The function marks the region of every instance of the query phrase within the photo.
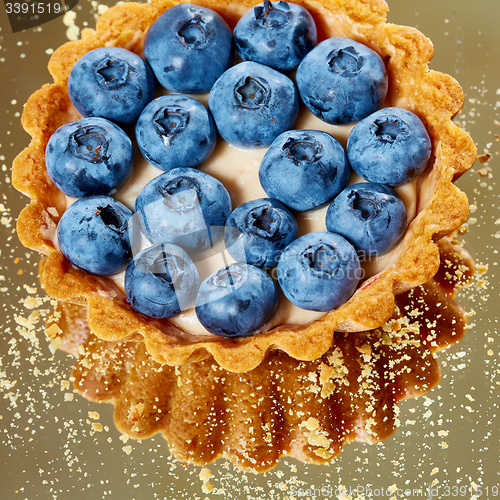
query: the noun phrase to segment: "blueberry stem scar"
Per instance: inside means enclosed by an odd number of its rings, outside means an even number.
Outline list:
[[[117,230],[121,229],[122,224],[122,220],[118,213],[114,209],[108,205],[109,206],[103,207],[99,207],[95,212],[97,216],[100,216],[103,222],[107,226],[113,226]]]
[[[270,0],[264,0],[264,15],[267,16],[271,10],[272,9],[272,5]]]

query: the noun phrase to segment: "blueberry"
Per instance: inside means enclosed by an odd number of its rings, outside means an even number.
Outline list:
[[[325,40],[309,52],[298,67],[296,81],[302,100],[311,112],[325,122],[336,125],[349,123],[363,119],[381,106],[386,96],[388,88],[388,78],[384,63],[378,54],[364,45],[349,39],[337,37]]]
[[[111,193],[124,183],[129,176],[132,170],[134,156],[132,142],[124,131],[110,121],[96,117],[91,117],[66,124],[57,129],[48,142],[45,153],[45,161],[48,174],[56,186],[68,196],[77,197],[102,194],[106,195]]]
[[[114,47],[93,49],[76,62],[69,76],[68,83],[68,91],[70,99],[77,110],[85,117],[94,116],[103,117],[119,124],[129,124],[136,120],[144,108],[154,98],[154,76],[148,64],[139,56],[125,49]]]
[[[165,318],[174,316],[189,308],[196,295],[199,284],[198,270],[186,252],[176,245],[168,244],[159,244],[140,251],[128,265],[125,275],[125,293],[132,306],[138,311],[152,318]]]
[[[225,243],[229,252],[235,260],[261,267],[271,267],[276,265],[282,252],[297,236],[297,224],[291,212],[277,200],[265,198],[246,202],[239,206],[231,213],[226,222],[225,235]]]
[[[221,269],[204,280],[201,284],[195,302],[195,310],[200,323],[211,333],[226,337],[240,337],[254,334],[270,320],[278,308],[279,298],[277,287],[271,278],[262,270],[254,266],[240,263],[235,263]]]
[[[223,19],[215,12],[206,8],[190,4],[180,4],[170,8],[158,18],[148,31],[145,41],[145,58],[150,64],[156,77],[162,86],[169,90],[184,93],[199,93],[208,92],[217,79],[232,63],[234,56],[234,49],[231,31]]]
[[[399,186],[414,179],[425,169],[431,154],[431,142],[425,127],[419,118],[410,111],[400,108],[384,108],[374,113],[358,123],[352,130],[349,136],[347,146],[347,153],[353,169],[366,180],[394,186]]]
[[[237,52],[244,61],[252,61],[260,63],[281,71],[287,71],[296,68],[308,52],[316,45],[317,37],[317,30],[313,19],[307,10],[297,4],[283,1],[273,2],[267,1],[256,6],[245,14],[239,21],[234,30],[234,40]]]
[[[136,208],[139,218],[142,231],[152,243],[171,243],[180,246],[188,252],[197,252],[207,249],[222,237],[226,220],[231,211],[231,202],[228,192],[220,182],[206,173],[190,168],[176,168],[157,177],[147,184],[136,199]]]
[[[161,169],[167,171],[177,167],[193,167],[199,165],[211,155],[216,145],[217,134],[214,122],[209,112],[198,100],[182,95],[166,95],[153,100],[142,112],[137,122],[136,129],[137,142],[141,152],[148,162]]]
[[[128,262],[132,257],[132,246],[135,242],[134,228],[129,223],[133,214],[129,209],[111,197],[107,196],[92,196],[81,198],[72,204],[63,214],[58,224],[57,233],[58,240],[61,251],[71,263],[94,274],[101,275],[112,275],[124,270]]]
[[[231,144],[242,147],[268,147],[278,135],[293,127],[298,113],[298,95],[294,84],[288,77],[264,65],[252,62],[243,62],[232,67],[221,76],[214,85],[210,93],[208,103],[219,132],[223,139]]]
[[[303,309],[318,311],[329,311],[342,305],[352,296],[362,275],[359,259],[355,249],[346,239],[339,235],[326,232],[316,232],[307,234],[297,239],[288,246],[282,255],[278,264],[278,281],[285,296],[295,305]]]
[[[329,201],[345,187],[349,179],[350,171],[345,152],[339,142],[329,134],[325,132],[309,130],[291,130],[283,133],[274,141],[266,153],[260,165],[259,178],[263,188],[270,197],[275,198],[294,210],[305,211],[316,207]]]
[[[394,190],[387,186],[376,183],[360,183],[349,186],[337,196],[328,209],[326,217],[326,226],[328,231],[342,235],[358,249],[371,256],[382,255],[391,249],[404,234],[407,223],[407,217],[405,205]]]

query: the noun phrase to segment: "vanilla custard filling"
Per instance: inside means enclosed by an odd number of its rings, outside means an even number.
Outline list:
[[[247,201],[268,197],[260,183],[258,175],[261,161],[268,148],[244,149],[231,145],[219,137],[213,154],[198,168],[222,182],[230,194],[233,209]],[[136,147],[133,172],[127,183],[112,196],[133,210],[136,198],[147,183],[164,172],[148,163]],[[280,291],[280,305],[274,317],[260,331],[266,331],[283,324],[292,325],[303,325],[323,316],[325,312],[308,311],[293,305]],[[193,257],[200,275],[200,282],[211,274],[235,261],[225,249],[223,237],[214,247]],[[348,136],[354,124],[342,126],[329,125],[313,115],[305,106],[301,106],[300,113],[294,128],[324,131],[334,136],[345,148]],[[329,204],[306,212],[294,212],[299,236],[311,232],[326,231],[325,218]],[[187,332],[197,335],[212,335],[198,322],[194,306],[169,320]],[[395,189],[406,205],[408,223],[416,216],[417,182],[413,181]],[[389,264],[395,252],[394,249],[386,254],[362,263],[365,279],[379,272]],[[124,290],[124,272],[110,277],[120,289]],[[350,184],[364,181],[354,171],[351,175]],[[193,96],[206,106],[208,94]],[[153,245],[143,236],[141,249]],[[68,205],[75,200],[67,197]]]
[[[233,146],[218,137],[214,152],[207,160],[196,168],[216,178],[225,186],[231,198],[233,209],[247,201],[268,197],[261,185],[258,177],[260,164],[268,148],[254,148],[246,149]],[[141,154],[136,144],[134,144],[135,152],[134,166],[130,179],[112,196],[134,211],[136,198],[146,184],[165,172],[150,164]],[[280,291],[280,302],[277,312],[269,322],[261,328],[259,332],[267,331],[279,325],[303,325],[322,317],[326,312],[304,310],[294,305]],[[223,237],[214,247],[192,257],[200,274],[200,282],[223,267],[235,262],[225,247]],[[329,133],[338,140],[345,150],[349,134],[355,123],[341,126],[331,125],[322,121],[311,113],[305,106],[301,104],[298,118],[293,129],[318,130]],[[325,220],[329,203],[318,208],[304,212],[293,212],[298,228],[298,236],[313,232],[326,231]],[[169,320],[183,330],[194,335],[213,336],[199,323],[194,306]],[[405,204],[408,224],[414,219],[417,209],[417,178],[411,182],[399,187],[394,188]],[[378,273],[391,264],[398,254],[396,245],[392,250],[381,256],[374,257],[361,263],[365,279]],[[125,270],[109,278],[123,291]],[[190,95],[208,108],[208,94]],[[366,181],[351,170],[350,184]],[[142,235],[141,250],[153,245]],[[66,196],[67,206],[71,205],[77,199]],[[386,102],[384,106],[397,106],[398,103]],[[270,274],[277,282],[275,274],[271,269]],[[166,95],[172,92],[162,90]]]

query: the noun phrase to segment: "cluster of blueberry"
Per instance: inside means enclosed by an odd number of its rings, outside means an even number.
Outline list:
[[[48,174],[63,193],[80,198],[65,211],[58,225],[58,240],[62,252],[72,263],[97,275],[113,275],[125,269],[125,292],[134,309],[156,319],[175,316],[194,302],[199,321],[212,333],[225,336],[240,336],[255,333],[273,317],[279,302],[277,285],[265,270],[277,265],[277,275],[282,291],[292,303],[304,309],[327,311],[340,306],[353,294],[362,275],[357,250],[372,254],[384,254],[401,238],[407,224],[405,206],[392,187],[408,182],[422,172],[430,157],[431,144],[424,126],[412,112],[397,108],[380,109],[387,94],[388,82],[384,63],[374,51],[349,39],[333,38],[316,45],[316,27],[310,14],[298,5],[282,1],[272,3],[267,0],[241,18],[233,34],[222,18],[212,10],[184,3],[168,9],[151,27],[145,40],[145,59],[121,48],[103,48],[90,51],[74,65],[67,84],[71,100],[84,119],[62,126],[50,138],[45,155]],[[222,184],[211,176],[194,168],[204,162],[214,151],[218,132],[224,140],[238,147],[269,147],[259,169],[259,179],[269,198],[250,201],[232,210],[230,195]],[[111,196],[130,176],[134,154],[131,140],[120,127],[134,123],[138,148],[149,163],[165,171],[146,185],[136,200],[135,214]],[[299,110],[299,96],[310,111],[325,122],[336,125],[357,122],[348,138],[347,154],[337,140],[323,131],[292,130]],[[223,235],[227,250],[238,263],[224,267],[201,282],[192,256],[213,246]],[[306,211],[329,202],[325,232],[310,233],[297,239],[297,224],[291,211]],[[182,93],[209,93],[208,110],[193,97],[171,94],[154,99],[155,78],[167,90]],[[369,182],[347,186],[351,167]],[[141,232],[154,245],[137,253]],[[283,72],[297,68],[296,85]],[[232,66],[235,48],[243,62]]]

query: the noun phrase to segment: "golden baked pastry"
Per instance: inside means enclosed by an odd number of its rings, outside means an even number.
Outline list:
[[[58,338],[62,348],[78,358],[72,374],[76,391],[92,401],[112,403],[115,407],[114,418],[117,429],[133,438],[143,439],[160,432],[166,439],[171,451],[179,460],[204,465],[222,456],[228,457],[238,468],[260,472],[271,469],[284,454],[308,463],[325,463],[339,454],[344,444],[351,441],[378,442],[392,434],[398,426],[399,401],[424,394],[438,383],[441,371],[433,353],[461,340],[466,324],[464,312],[453,299],[456,290],[471,280],[475,268],[469,255],[447,238],[439,242],[442,264],[436,277],[423,285],[396,297],[397,313],[381,328],[361,333],[335,333],[332,345],[324,355],[315,361],[301,362],[277,350],[268,353],[260,365],[248,373],[238,374],[224,370],[210,357],[200,357],[175,368],[157,363],[148,352],[143,341],[139,338],[113,342],[101,340],[91,333],[87,323],[85,308],[60,302],[48,322],[49,331],[58,332],[51,340]]]
[[[55,83],[45,85],[28,99],[22,119],[23,126],[32,137],[30,145],[16,158],[13,168],[13,185],[31,198],[31,203],[21,213],[18,220],[18,233],[22,244],[47,256],[40,275],[45,289],[53,298],[86,307],[89,326],[96,336],[107,343],[143,340],[145,348],[158,364],[180,365],[193,358],[209,354],[225,370],[245,373],[258,366],[270,350],[278,349],[298,360],[314,360],[326,353],[339,334],[333,332],[359,332],[381,327],[393,314],[396,295],[428,281],[439,268],[439,253],[435,242],[463,223],[467,217],[468,207],[466,196],[452,182],[471,166],[476,156],[475,146],[467,134],[452,123],[452,119],[462,106],[463,96],[460,86],[450,76],[427,69],[433,50],[431,42],[415,29],[386,23],[387,6],[383,0],[299,0],[315,18],[321,37],[343,36],[365,44],[376,50],[386,63],[390,82],[387,104],[403,107],[416,113],[424,123],[432,140],[431,166],[418,178],[416,214],[404,237],[394,250],[389,263],[382,271],[363,282],[348,302],[317,320],[303,326],[283,325],[253,337],[236,339],[197,337],[183,331],[168,320],[154,321],[134,312],[126,301],[123,293],[111,280],[92,275],[69,264],[58,249],[55,232],[58,221],[66,207],[66,199],[48,177],[44,162],[45,146],[52,133],[60,126],[79,117],[69,99],[66,86],[69,73],[75,62],[88,51],[101,46],[119,46],[142,55],[145,34],[155,19],[176,2],[168,0],[155,0],[150,4],[127,3],[110,9],[99,19],[94,35],[87,31],[84,39],[64,44],[52,56],[48,67]],[[217,10],[232,27],[244,11],[257,2],[246,0],[236,3],[212,0],[199,0],[198,4]]]

